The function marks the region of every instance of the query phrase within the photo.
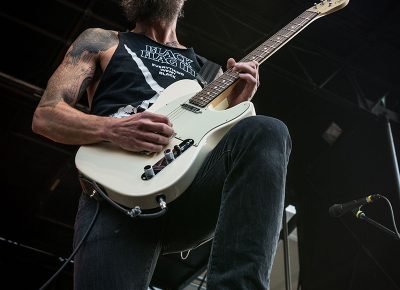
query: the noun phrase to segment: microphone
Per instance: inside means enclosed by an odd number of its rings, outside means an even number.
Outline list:
[[[366,204],[371,203],[375,200],[380,198],[382,196],[378,194],[374,194],[366,197],[355,200],[341,204],[336,204],[332,205],[329,209],[329,212],[330,216],[334,217],[338,217],[349,211],[350,211]]]

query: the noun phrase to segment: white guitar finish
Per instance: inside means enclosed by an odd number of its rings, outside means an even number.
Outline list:
[[[153,106],[149,110],[155,113],[162,114],[170,117],[176,136],[172,139],[168,148],[172,148],[186,139],[194,139],[194,145],[192,146],[164,169],[150,180],[142,180],[141,176],[146,165],[153,165],[164,156],[163,152],[149,155],[125,151],[109,143],[81,146],[78,151],[75,160],[78,170],[85,176],[102,185],[111,199],[120,204],[130,207],[139,206],[143,209],[159,207],[156,197],[160,194],[165,195],[167,202],[171,202],[181,194],[190,184],[205,158],[232,125],[241,119],[255,114],[254,107],[251,102],[246,102],[225,110],[214,110],[211,106],[201,109],[201,113],[194,113],[184,109],[180,106],[202,89],[197,82],[192,80],[182,80],[173,84],[164,91]]]
[[[230,127],[240,120],[255,114],[254,105],[250,102],[244,102],[232,108],[226,109],[226,97],[230,92],[239,78],[238,73],[228,69],[224,74],[202,89],[196,81],[188,80],[182,80],[170,86],[162,93],[157,101],[149,110],[150,111],[168,116],[172,122],[176,136],[172,138],[169,148],[179,144],[185,139],[193,139],[195,144],[188,149],[178,158],[149,180],[143,180],[141,176],[146,165],[152,165],[164,157],[163,153],[148,155],[125,151],[109,143],[81,146],[77,153],[75,160],[78,170],[89,179],[103,186],[111,199],[120,204],[132,208],[139,205],[142,209],[149,209],[159,207],[156,197],[160,194],[166,195],[166,201],[170,202],[177,198],[189,186],[207,155],[216,145]],[[257,61],[260,65],[316,19],[345,7],[350,0],[323,0],[308,9],[242,59],[241,61]],[[195,113],[181,108],[181,104],[189,103],[189,99],[201,113]]]

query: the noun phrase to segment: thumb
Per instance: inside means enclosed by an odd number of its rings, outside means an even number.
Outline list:
[[[227,69],[233,68],[236,64],[236,62],[233,58],[229,58],[227,62]]]

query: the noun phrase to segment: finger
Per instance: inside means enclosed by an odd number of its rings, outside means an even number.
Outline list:
[[[138,122],[139,122],[139,128],[142,130],[154,132],[165,135],[165,136],[169,137],[173,135],[174,131],[172,127],[172,124],[166,116],[150,113],[143,114]]]
[[[142,113],[140,113],[143,118],[149,119],[154,122],[168,124],[166,125],[172,126],[172,124],[167,116],[161,115],[162,114],[157,114],[150,112],[146,111]]]
[[[259,67],[259,63],[257,61],[253,60],[251,61],[245,63],[247,63],[252,67],[255,69],[258,69]]]
[[[249,73],[255,76],[258,74],[258,67],[256,63],[254,62],[248,62],[244,63],[237,63],[235,66],[235,70],[237,70],[239,72]]]
[[[170,140],[169,138],[159,134],[155,133],[149,133],[151,132],[143,134],[143,140],[150,143],[157,145],[161,145],[163,146],[168,145]]]
[[[139,148],[138,152],[139,151],[154,152],[161,152],[164,148],[164,146],[163,145],[155,144],[150,142],[142,141],[138,141],[137,144],[137,148]]]
[[[240,73],[239,75],[240,79],[245,80],[247,83],[257,85],[258,83],[257,78],[252,75],[253,74],[245,73]]]
[[[254,66],[257,70],[259,67],[259,63],[257,61],[253,60],[254,61],[250,61],[254,64]]]
[[[167,137],[171,137],[174,133],[174,131],[172,127],[168,125],[161,123],[150,123],[149,123],[147,128],[146,126],[146,130],[149,131],[157,133]]]
[[[155,132],[143,131],[139,132],[138,131],[134,139],[140,142],[144,142],[153,144],[157,145],[161,145],[164,146],[168,144],[170,140],[169,138],[163,135],[159,134]]]
[[[163,123],[157,123],[150,120],[143,119],[139,121],[137,126],[138,132],[157,134],[168,138],[172,136],[174,134],[174,130],[170,126]]]

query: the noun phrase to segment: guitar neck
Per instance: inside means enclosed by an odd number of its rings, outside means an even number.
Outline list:
[[[244,62],[255,61],[260,64],[262,63],[292,39],[296,35],[318,17],[320,13],[310,8],[297,17],[284,27],[239,61]],[[198,93],[189,100],[190,103],[200,107],[205,107],[239,79],[239,73],[229,68],[225,73],[204,87],[203,90]]]
[[[301,14],[280,30],[271,37],[264,42],[242,59],[239,61],[244,62],[255,61],[260,64],[262,63],[292,39],[296,35],[313,21],[318,15],[318,13],[307,10]]]

